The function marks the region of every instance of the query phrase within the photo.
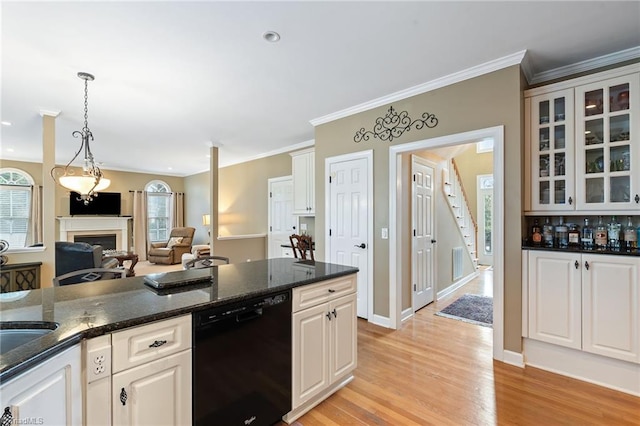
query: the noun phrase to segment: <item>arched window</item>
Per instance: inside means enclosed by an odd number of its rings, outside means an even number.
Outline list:
[[[155,180],[148,183],[145,188],[147,194],[148,230],[148,237],[150,242],[168,241],[169,235],[171,229],[170,216],[170,200],[171,190],[168,184],[159,180]]]
[[[10,247],[25,247],[29,228],[29,222],[31,214],[31,198],[34,182],[30,175],[23,171],[18,169],[6,168],[0,169],[0,238],[8,241]]]

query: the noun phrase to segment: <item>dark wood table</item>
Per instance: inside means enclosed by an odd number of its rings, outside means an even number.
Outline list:
[[[131,261],[129,268],[125,268],[127,272],[126,275],[127,277],[131,277],[135,276],[134,268],[137,263],[139,259],[138,255],[132,252],[114,252],[112,253],[108,253],[103,256],[106,257],[111,257],[117,259],[119,263],[119,266],[124,267],[124,261]]]

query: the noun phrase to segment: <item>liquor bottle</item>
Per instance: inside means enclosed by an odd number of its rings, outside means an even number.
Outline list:
[[[568,246],[572,248],[580,248],[581,243],[581,239],[580,226],[571,222],[570,224],[567,224],[568,228]]]
[[[545,223],[542,228],[543,230],[543,243],[544,247],[553,247],[554,245],[554,227],[550,222],[550,218],[548,217],[545,219]]]
[[[555,237],[559,248],[568,248],[568,228],[564,221],[562,216],[560,216],[559,223],[555,228]]]
[[[629,251],[637,249],[638,245],[636,229],[633,225],[631,216],[627,216],[627,224],[623,231],[624,245],[626,250]]]
[[[611,221],[608,225],[607,233],[608,237],[608,245],[609,249],[618,251],[620,248],[620,242],[621,224],[617,220],[616,216],[612,216]]]
[[[595,246],[597,250],[602,250],[606,249],[607,245],[607,228],[604,224],[602,216],[598,216],[598,221],[595,232]]]
[[[531,232],[532,242],[533,246],[538,247],[542,245],[542,234],[538,219],[536,218],[532,227]]]
[[[583,249],[588,250],[592,250],[594,245],[593,233],[593,229],[590,227],[588,218],[584,218],[584,225],[582,229],[581,245]]]

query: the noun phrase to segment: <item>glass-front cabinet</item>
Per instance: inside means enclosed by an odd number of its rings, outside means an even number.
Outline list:
[[[638,132],[638,103],[640,99],[639,87],[640,83],[638,73],[600,82],[577,87],[575,92],[576,100],[576,162],[578,169],[576,185],[577,208],[581,210],[619,210],[640,209],[640,142]]]
[[[533,212],[556,211],[640,211],[640,64],[634,64],[603,72],[531,89],[525,92],[525,108],[527,112],[527,141],[529,157],[526,166],[529,180],[528,189],[529,196],[524,210]]]
[[[574,132],[574,90],[570,89],[537,96],[531,99],[531,133],[530,137],[532,160],[531,168],[532,172],[532,206],[534,210],[572,210],[574,202]]]

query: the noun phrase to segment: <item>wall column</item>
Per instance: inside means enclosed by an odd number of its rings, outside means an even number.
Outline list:
[[[209,209],[210,213],[210,239],[211,255],[215,254],[215,242],[219,233],[218,216],[219,218],[219,200],[218,202],[219,190],[218,186],[219,184],[219,150],[217,146],[211,146],[210,149],[210,207]]]
[[[55,209],[56,197],[56,184],[50,175],[50,171],[55,165],[55,120],[61,111],[49,111],[41,110],[40,113],[42,117],[42,141],[43,147],[42,178],[43,192],[42,201],[43,213],[42,217],[43,223],[43,241],[45,249],[42,256],[41,283],[41,288],[52,287],[52,280],[55,275],[55,246],[56,236],[55,231],[56,223],[56,213]]]

